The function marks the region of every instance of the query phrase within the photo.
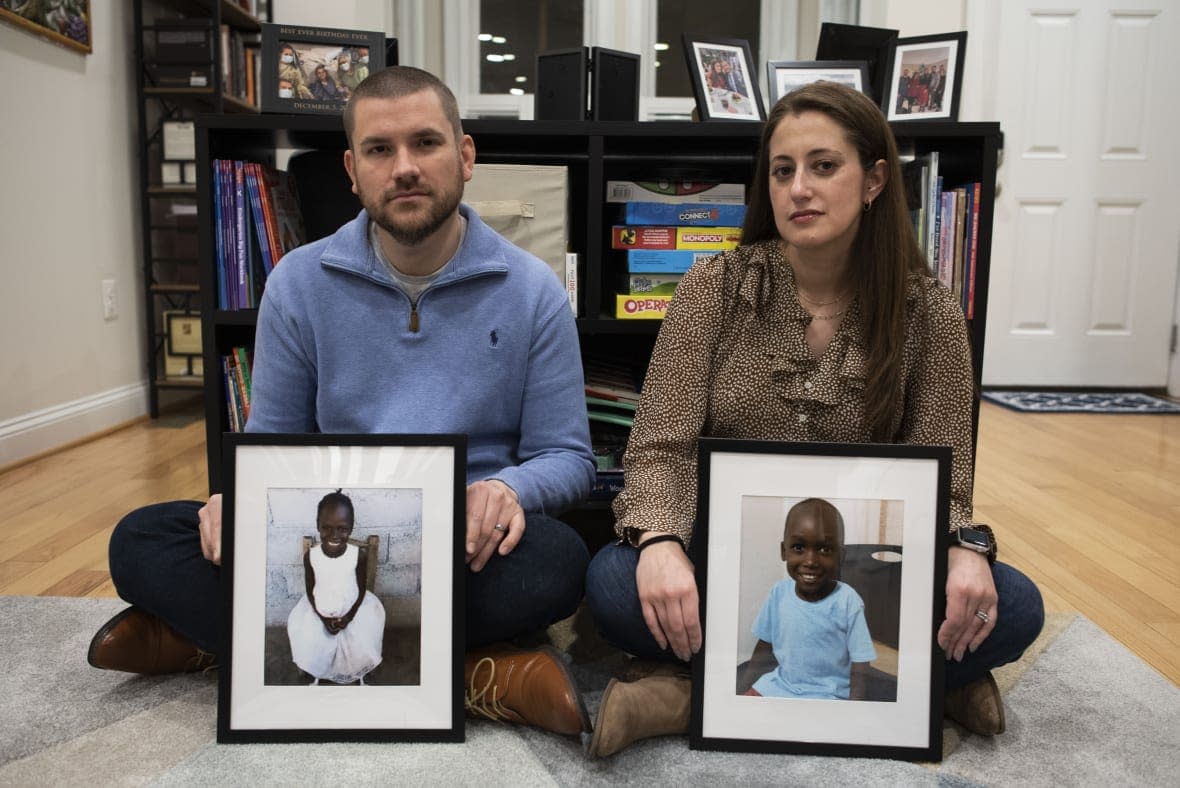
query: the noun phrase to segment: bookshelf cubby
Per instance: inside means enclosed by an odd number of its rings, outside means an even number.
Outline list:
[[[224,27],[228,35],[251,37],[261,31],[261,20],[230,0],[135,0],[133,7],[138,118],[139,186],[146,362],[150,416],[159,416],[161,392],[172,390],[189,396],[203,387],[203,356],[169,355],[168,314],[177,313],[194,317],[203,313],[204,291],[199,285],[197,185],[184,177],[184,165],[173,161],[183,183],[165,183],[163,177],[165,122],[192,122],[199,113],[257,113],[257,108],[234,94],[224,82],[221,65]],[[207,47],[193,46],[182,54],[162,52],[161,36],[180,27],[207,36]],[[189,174],[200,172],[193,160]],[[188,73],[189,84],[178,83]]]
[[[598,122],[467,120],[463,127],[475,140],[478,162],[566,165],[569,173],[569,249],[579,255],[578,327],[584,353],[611,356],[629,363],[642,376],[660,321],[614,319],[614,297],[624,271],[610,251],[611,216],[605,202],[606,180],[710,180],[748,183],[752,177],[759,136],[757,124],[662,122]],[[197,119],[197,166],[206,174],[213,158],[246,159],[281,166],[291,151],[323,151],[322,170],[311,183],[297,182],[302,196],[314,190],[315,202],[302,198],[310,241],[335,227],[306,215],[331,202],[335,217],[350,218],[360,208],[343,174],[342,155],[347,143],[338,117],[271,115],[250,116],[206,115]],[[899,143],[919,154],[938,149],[948,185],[977,181],[981,182],[974,320],[969,322],[976,388],[981,380],[996,165],[1002,137],[998,123],[909,122],[893,124]],[[236,345],[252,346],[256,310],[222,311],[206,310],[203,314],[204,364],[210,370],[220,369],[220,357]],[[211,373],[204,379],[209,478],[211,490],[221,489],[221,433],[228,428],[227,406],[221,377]],[[217,303],[212,196],[207,177],[198,184],[200,276],[204,302]],[[338,183],[339,199],[328,199],[321,183]]]

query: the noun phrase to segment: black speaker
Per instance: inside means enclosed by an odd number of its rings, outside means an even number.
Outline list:
[[[599,120],[637,121],[639,117],[639,79],[640,55],[613,50],[602,47],[593,47],[591,53],[591,119]]]
[[[589,64],[589,55],[586,47],[552,51],[537,54],[534,118],[538,120],[585,120],[587,116],[587,75]]]

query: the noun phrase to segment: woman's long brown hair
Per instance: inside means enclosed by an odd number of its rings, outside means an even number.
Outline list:
[[[822,81],[803,86],[787,94],[774,105],[765,124],[745,221],[742,230],[742,244],[780,239],[769,195],[769,142],[778,124],[787,116],[813,110],[825,114],[844,130],[848,142],[857,150],[860,163],[866,171],[879,160],[886,161],[887,180],[880,195],[863,215],[850,252],[849,273],[853,290],[858,297],[866,342],[867,376],[865,391],[865,424],[874,441],[891,441],[891,424],[902,399],[899,383],[906,329],[906,299],[910,276],[927,271],[909,216],[897,147],[892,131],[878,107],[863,93],[833,82]]]

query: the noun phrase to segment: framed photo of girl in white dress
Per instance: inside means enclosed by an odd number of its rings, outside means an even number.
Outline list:
[[[462,605],[465,438],[446,435],[281,435],[231,434],[225,441],[222,581],[225,604],[224,661],[219,672],[218,741],[462,741]]]
[[[936,649],[936,628],[943,618],[951,460],[949,448],[905,445],[799,443],[702,438],[698,458],[699,497],[693,544],[704,641],[694,660],[690,746],[700,749],[941,760],[942,747],[943,657]]]

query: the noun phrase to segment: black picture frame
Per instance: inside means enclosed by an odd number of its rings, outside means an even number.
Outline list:
[[[958,117],[967,35],[966,30],[948,33],[897,39],[891,47],[886,70],[887,76],[880,106],[889,121],[956,121]],[[917,87],[906,87],[907,73],[914,69],[931,68],[939,70],[939,86],[932,86],[928,83]]]
[[[221,579],[223,612],[217,719],[217,742],[463,741],[464,566],[466,437],[462,435],[304,435],[237,433],[224,435]],[[349,497],[354,515],[355,560],[367,577],[365,597],[342,635],[355,626],[356,651],[378,652],[376,666],[365,662],[359,679],[328,679],[342,675],[321,667],[319,676],[306,669],[308,664],[339,667],[318,614],[307,602],[305,561],[312,566],[318,504],[325,494],[339,490]]]
[[[347,102],[350,91],[364,77],[355,67],[344,71],[339,59],[346,51],[350,56],[350,64],[366,51],[369,61],[365,66],[370,74],[385,68],[389,42],[383,32],[263,23],[261,35],[261,80],[260,111],[266,113],[311,114],[341,114]],[[329,82],[320,87],[315,86],[317,71],[322,66]],[[289,50],[294,58],[293,63],[281,63],[285,50]],[[281,95],[280,89],[293,91],[290,97]],[[393,50],[396,54],[396,40],[393,40]]]
[[[866,91],[875,101],[879,101],[884,88],[886,66],[890,49],[899,34],[899,30],[829,22],[824,22],[821,26],[816,53],[816,60],[842,60],[865,61],[868,65],[870,90]]]
[[[200,357],[203,352],[201,329],[201,316],[199,312],[184,310],[170,310],[163,313],[165,323],[166,353],[170,356],[177,356]]]
[[[822,80],[832,81],[847,85],[865,94],[869,94],[870,90],[868,65],[866,61],[768,61],[767,66],[767,86],[769,103],[771,107],[785,94],[796,87]]]
[[[699,120],[705,121],[764,122],[766,114],[757,81],[756,70],[748,41],[741,39],[706,37],[683,33],[682,41]]]
[[[693,689],[689,736],[692,749],[868,757],[937,761],[941,759],[945,659],[937,645],[937,630],[945,615],[946,537],[949,526],[951,451],[948,447],[876,444],[834,444],[701,438],[698,451],[699,494],[694,539],[695,572],[700,597],[703,647],[693,660]],[[795,597],[784,571],[783,523],[791,506],[806,498],[822,498],[841,511],[845,528],[840,579],[850,588],[839,591],[855,612],[855,597],[865,600],[860,645],[848,646],[838,634],[839,648],[864,650],[863,628],[871,635],[874,657],[851,685],[865,690],[855,699],[776,696],[774,689],[757,698],[745,694],[750,677],[758,688],[780,677],[777,660],[755,664],[753,625],[775,594],[786,591],[785,601]]]

